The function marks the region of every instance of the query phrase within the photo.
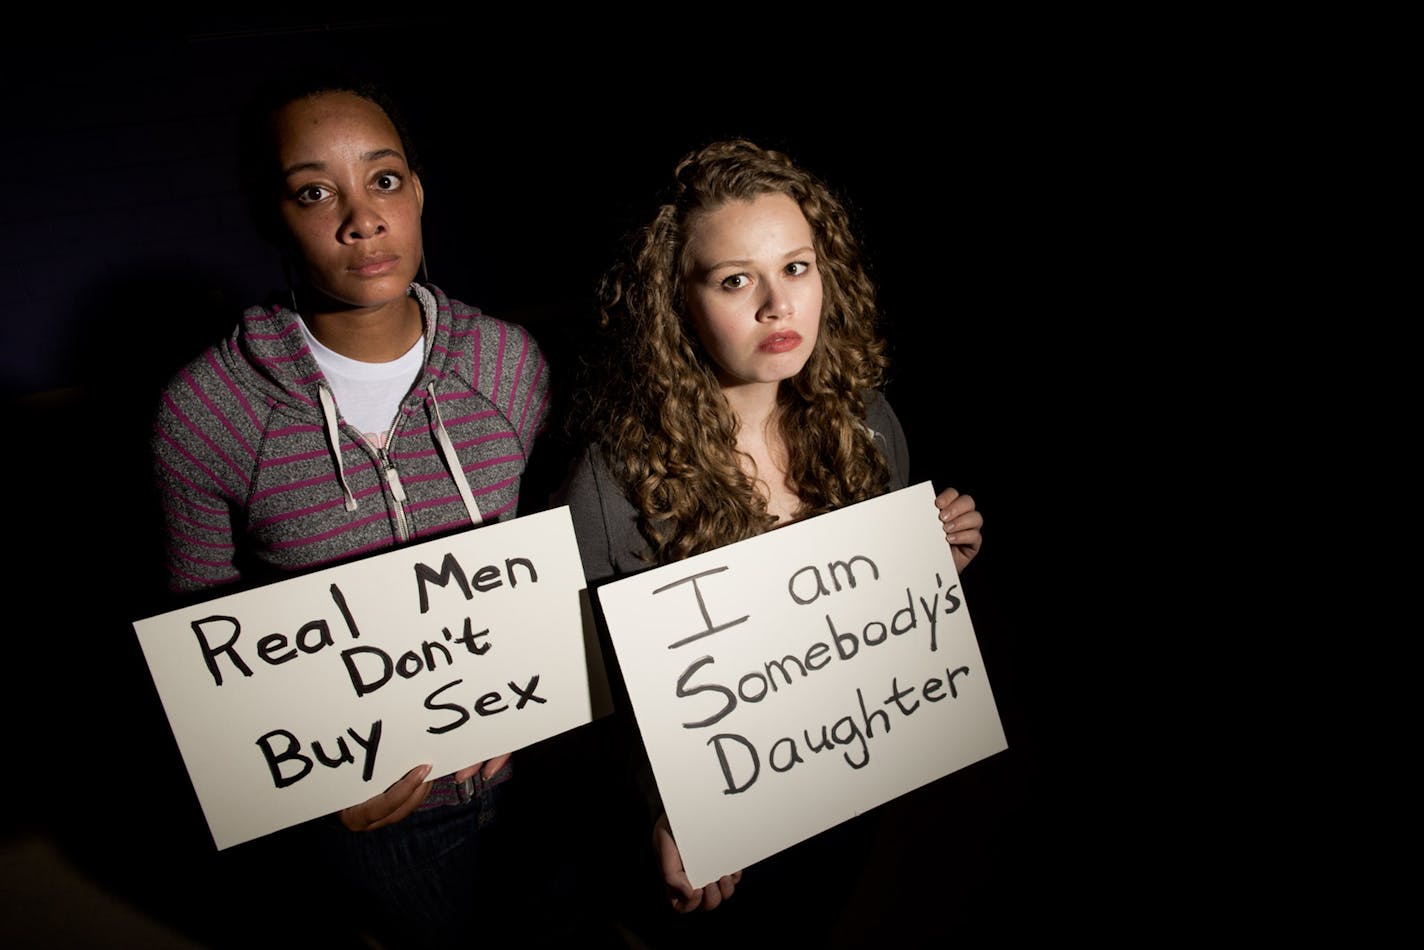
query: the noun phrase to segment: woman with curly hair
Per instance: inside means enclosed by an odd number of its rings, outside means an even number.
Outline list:
[[[589,364],[593,372],[578,415],[589,445],[575,464],[567,494],[589,583],[675,561],[907,485],[908,455],[900,424],[880,390],[888,362],[878,331],[874,293],[841,204],[822,182],[782,154],[738,140],[713,143],[684,157],[675,170],[675,193],[631,243],[627,259],[610,271],[600,288],[602,355]],[[654,822],[654,846],[672,906],[679,911],[715,908],[734,892],[741,873],[710,883],[688,881],[665,815]],[[972,498],[947,488],[935,499],[957,570],[962,571],[980,550],[982,520]]]

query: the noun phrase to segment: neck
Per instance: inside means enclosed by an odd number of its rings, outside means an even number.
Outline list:
[[[393,361],[407,353],[424,332],[423,315],[419,302],[414,296],[406,296],[377,307],[367,308],[336,308],[327,303],[306,319],[312,333],[322,344],[340,355],[362,362],[380,363]]]
[[[757,383],[723,386],[722,391],[739,422],[739,432],[744,433],[764,431],[769,422],[775,418],[777,411],[777,396],[779,383]]]
[[[799,496],[787,484],[789,453],[780,422],[780,407],[776,398],[779,383],[738,386],[723,390],[738,420],[736,439],[739,464],[765,502],[767,512],[778,523],[793,521],[799,516],[801,505]]]

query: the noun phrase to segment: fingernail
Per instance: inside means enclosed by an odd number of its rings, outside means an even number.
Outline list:
[[[954,530],[955,526],[955,523],[951,521],[946,521],[944,524],[944,530],[947,532]]]

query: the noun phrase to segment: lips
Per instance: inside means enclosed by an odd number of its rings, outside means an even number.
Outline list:
[[[795,349],[801,344],[802,338],[800,334],[789,330],[775,332],[764,339],[758,346],[759,352],[774,354],[787,352]]]
[[[399,255],[384,254],[365,258],[348,268],[350,272],[362,277],[374,277],[383,275],[394,269],[399,261]]]

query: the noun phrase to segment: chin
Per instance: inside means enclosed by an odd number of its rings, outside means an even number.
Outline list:
[[[408,295],[411,280],[399,281],[393,280],[376,286],[369,285],[357,288],[347,288],[345,292],[328,294],[334,301],[353,309],[377,308],[394,302]]]

